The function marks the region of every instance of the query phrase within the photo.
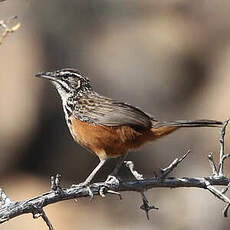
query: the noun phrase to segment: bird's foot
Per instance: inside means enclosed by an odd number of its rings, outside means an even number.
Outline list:
[[[105,197],[105,193],[108,193],[118,195],[121,200],[122,198],[120,193],[113,190],[111,190],[111,188],[115,188],[114,189],[119,186],[119,181],[115,176],[109,175],[104,183],[104,185],[100,187],[99,193],[101,197]]]
[[[119,186],[119,181],[115,176],[109,175],[104,183],[105,183],[105,185],[111,186],[115,186],[115,187]]]
[[[86,181],[83,182],[78,184],[73,184],[72,183],[71,188],[84,188],[87,190],[89,197],[90,195],[90,200],[92,200],[94,196],[94,195],[90,187],[90,183]]]

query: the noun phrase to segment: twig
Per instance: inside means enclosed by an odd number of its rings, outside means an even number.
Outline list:
[[[224,217],[228,217],[228,212],[230,204],[230,199],[226,196],[224,195],[228,189],[229,185],[229,184],[227,185],[226,190],[222,191],[220,191],[213,186],[211,185],[210,184],[208,181],[206,181],[207,187],[208,190],[215,196],[219,199],[225,202],[226,203],[227,203],[226,207],[224,208],[223,213]]]
[[[224,151],[224,145],[225,131],[229,121],[229,119],[224,122],[223,121],[223,126],[222,126],[219,140],[220,146],[219,158],[219,162],[218,171],[216,165],[213,158],[213,154],[211,152],[208,156],[209,163],[212,170],[213,177],[215,178],[220,177],[218,178],[224,177],[224,170],[223,170],[225,158],[226,160],[229,156],[229,154],[225,154]],[[209,181],[206,181],[207,189],[214,195],[219,199],[227,203],[227,206],[224,208],[223,213],[224,217],[227,217],[228,215],[228,211],[230,204],[230,200],[225,194],[228,190],[230,186],[230,184],[229,184],[223,189],[221,191],[212,186]]]
[[[57,193],[61,193],[62,191],[60,184],[61,175],[60,174],[56,174],[54,178],[54,176],[51,176],[50,184],[51,184],[50,186],[52,191],[56,191]]]
[[[141,193],[142,197],[142,201],[143,203],[140,207],[140,209],[144,210],[146,214],[147,219],[149,220],[149,211],[154,209],[156,210],[160,209],[158,208],[153,205],[149,205],[149,202],[145,195],[146,194],[142,191]]]
[[[4,208],[2,207],[7,206],[13,202],[10,200],[10,199],[2,189],[0,187],[0,208]]]
[[[8,25],[12,20],[18,18],[15,16],[13,17],[12,17],[5,21],[6,20],[0,20],[0,28],[1,26],[4,30],[0,37],[0,45],[1,45],[3,41],[7,36],[10,33],[12,33],[19,29],[21,25],[22,24],[18,23],[15,25],[11,27],[8,26]]]
[[[223,213],[224,217],[228,217],[228,212],[230,205],[229,203],[228,206],[227,204],[223,211]]]
[[[207,185],[207,189],[218,198],[225,202],[226,203],[230,203],[230,200],[227,196],[223,195],[225,194],[223,193],[210,184],[210,183],[209,181],[205,181],[206,185]]]
[[[42,217],[42,218],[45,222],[49,229],[50,230],[54,230],[54,229],[51,223],[48,218],[48,217],[45,212],[41,206],[42,206],[42,203],[37,203],[39,204],[33,204],[32,209],[33,218],[36,219],[40,217]]]
[[[218,174],[217,170],[213,157],[213,153],[210,153],[208,156],[208,161],[209,159],[210,166],[212,170],[212,175],[214,176],[218,176]]]
[[[54,229],[51,223],[46,214],[44,210],[42,208],[42,213],[41,214],[43,215],[41,215],[43,219],[47,225],[48,226],[49,230],[54,230]]]
[[[124,162],[126,166],[127,167],[128,167],[133,176],[138,180],[143,180],[144,179],[143,175],[138,172],[135,170],[134,169],[134,163],[131,161],[124,161]]]
[[[228,156],[229,158],[229,155],[225,155],[224,150],[224,143],[225,131],[227,126],[230,119],[229,119],[225,121],[224,122],[221,130],[221,134],[219,139],[220,147],[220,154],[219,161],[218,176],[224,176],[223,169],[224,165],[224,161]]]
[[[230,186],[230,182],[225,188],[221,190],[221,193],[224,194],[227,192]]]
[[[180,159],[176,158],[169,166],[165,168],[160,170],[161,175],[157,177],[157,179],[162,180],[172,172],[178,165],[180,163],[184,160],[191,151],[189,149]],[[148,199],[146,197],[144,191],[145,191],[144,189],[140,191],[140,192],[142,196],[142,201],[143,203],[140,208],[145,211],[147,219],[149,220],[149,211],[153,209],[159,210],[158,209],[158,208],[154,206],[150,206],[149,203]],[[127,167],[131,170],[130,171],[132,174],[138,181],[143,180],[143,175],[134,170],[134,165],[132,161],[125,161],[126,167]]]
[[[161,179],[163,179],[171,173],[178,165],[180,163],[186,158],[191,151],[192,150],[188,150],[182,157],[178,159],[177,157],[168,167],[167,167],[160,170],[160,174],[159,179],[163,180]]]
[[[158,210],[158,208],[153,205],[149,205],[149,202],[144,192],[145,191],[144,189],[140,191],[141,197],[142,195],[142,201],[143,203],[140,207],[140,209],[144,210],[147,218],[149,221],[149,211],[154,209]],[[135,170],[134,169],[134,163],[131,161],[124,161],[124,162],[126,166],[127,167],[128,167],[130,171],[137,181],[138,180],[142,180],[144,179],[143,175],[139,173]]]

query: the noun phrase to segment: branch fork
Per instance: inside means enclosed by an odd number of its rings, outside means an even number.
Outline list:
[[[226,128],[230,119],[224,121],[221,130],[219,141],[220,145],[219,158],[219,162],[218,167],[213,158],[213,153],[208,154],[208,158],[212,172],[213,178],[226,178],[224,174],[224,162],[230,155],[230,154],[225,154],[224,151],[224,141],[226,130]],[[223,211],[224,218],[228,216],[228,210],[230,206],[230,199],[224,194],[228,191],[230,184],[230,183],[223,189],[221,191],[212,186],[208,180],[205,180],[206,185],[208,190],[215,196],[219,199],[223,201],[227,204]]]

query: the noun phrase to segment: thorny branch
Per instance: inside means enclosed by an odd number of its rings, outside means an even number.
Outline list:
[[[212,152],[207,156],[212,170],[213,175],[201,178],[186,178],[188,177],[179,178],[167,177],[188,155],[191,152],[189,151],[180,158],[176,158],[169,166],[163,169],[160,169],[160,174],[151,178],[145,178],[135,170],[132,162],[128,161],[124,162],[134,176],[136,180],[126,181],[122,181],[118,183],[107,183],[103,182],[91,184],[89,187],[77,186],[66,188],[62,188],[60,184],[60,175],[56,175],[56,177],[51,177],[51,191],[36,197],[24,201],[14,202],[9,199],[2,189],[0,189],[0,224],[5,222],[17,216],[27,213],[32,213],[34,218],[37,218],[41,216],[46,223],[50,230],[54,229],[43,209],[47,205],[61,201],[83,197],[88,197],[94,195],[99,195],[112,193],[116,194],[123,191],[132,191],[141,193],[143,204],[141,207],[146,213],[148,219],[149,210],[158,208],[153,206],[149,206],[149,202],[144,193],[146,191],[153,188],[169,188],[192,187],[206,189],[216,197],[227,204],[223,211],[224,216],[227,217],[229,206],[230,208],[230,200],[226,194],[230,185],[230,178],[225,177],[223,168],[224,166],[224,162],[230,155],[224,153],[224,142],[225,132],[229,119],[223,123],[219,140],[220,144],[219,160],[218,167],[214,161]],[[215,186],[227,186],[222,190],[218,190]],[[106,188],[102,193],[101,188]]]
[[[147,198],[146,198],[144,187],[143,190],[140,191],[141,197],[142,195],[142,200],[143,204],[139,207],[143,210],[144,210],[147,218],[149,221],[149,211],[154,209],[158,210],[158,208],[153,205],[149,205],[149,202]],[[130,171],[137,181],[138,179],[139,181],[144,179],[143,175],[139,173],[135,170],[134,169],[134,165],[132,161],[126,161],[124,162],[126,166],[127,167],[128,167]]]

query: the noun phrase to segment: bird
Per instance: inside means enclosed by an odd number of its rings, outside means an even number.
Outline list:
[[[154,141],[167,135],[181,128],[190,127],[220,127],[224,123],[220,121],[204,119],[200,120],[185,120],[163,121],[159,121],[153,116],[130,104],[106,97],[101,95],[94,90],[90,81],[84,74],[73,68],[65,68],[48,72],[40,72],[35,75],[37,77],[47,79],[51,81],[57,90],[61,99],[67,125],[74,140],[91,152],[97,155],[100,160],[98,164],[81,185],[88,186],[96,174],[108,159],[120,157],[120,160],[115,167],[110,176],[116,176],[128,152],[139,148],[143,145],[148,142]]]

